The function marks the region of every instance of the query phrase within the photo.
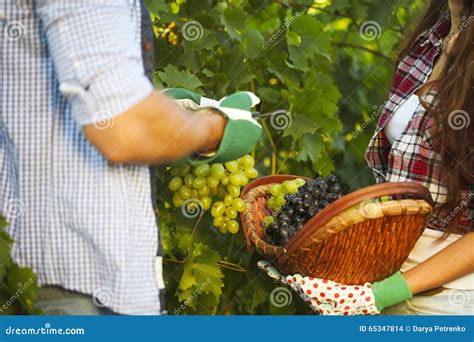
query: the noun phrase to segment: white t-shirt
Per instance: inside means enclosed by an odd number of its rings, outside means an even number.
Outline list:
[[[392,144],[399,138],[405,129],[416,110],[420,104],[419,98],[416,94],[412,94],[392,115],[386,124],[384,128],[384,132],[388,140]]]

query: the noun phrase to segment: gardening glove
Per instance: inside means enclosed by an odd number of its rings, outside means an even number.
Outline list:
[[[252,116],[251,108],[257,105],[261,100],[250,92],[238,92],[225,97],[219,101],[203,97],[186,89],[176,88],[164,89],[164,93],[174,99],[179,104],[186,109],[196,111],[202,109],[208,108],[216,110],[226,118],[227,122],[221,142],[217,151],[210,156],[200,159],[187,158],[187,162],[194,166],[204,163],[210,163],[225,162],[235,160],[250,152],[262,135],[263,130],[261,126]]]
[[[309,277],[304,277],[298,274],[287,276],[283,275],[277,270],[267,261],[259,261],[257,266],[261,269],[269,276],[274,279],[288,285],[314,310],[318,312],[322,315],[373,315],[380,314],[381,310],[412,298],[412,294],[404,277],[398,272],[383,280],[372,284],[368,283],[360,285],[344,285],[328,280]]]

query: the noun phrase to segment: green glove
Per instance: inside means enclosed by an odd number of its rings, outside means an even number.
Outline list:
[[[376,307],[380,312],[384,309],[400,303],[413,297],[412,293],[408,285],[406,280],[399,271],[391,276],[379,282],[372,283],[372,288],[374,295]]]
[[[225,97],[219,101],[206,98],[185,89],[175,88],[165,89],[164,93],[172,97],[181,105],[185,108],[192,110],[198,110],[204,108],[209,108],[216,109],[227,118],[227,122],[219,148],[213,156],[201,159],[194,159],[188,158],[187,162],[195,166],[204,163],[214,163],[235,160],[248,153],[258,141],[261,137],[263,132],[261,125],[252,117],[251,109],[260,102],[260,99],[250,92],[238,92]]]

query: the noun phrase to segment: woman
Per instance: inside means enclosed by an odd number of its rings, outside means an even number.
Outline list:
[[[474,315],[474,268],[473,185],[474,159],[472,122],[474,107],[474,3],[470,0],[432,0],[426,14],[403,44],[388,100],[366,153],[367,164],[374,170],[378,182],[416,181],[421,183],[429,189],[435,203],[434,216],[400,272],[378,283],[347,286],[330,281],[297,275],[283,277],[265,261],[259,264],[269,275],[288,284],[296,290],[305,301],[321,314],[377,314],[381,312],[388,314],[450,315],[455,314]]]

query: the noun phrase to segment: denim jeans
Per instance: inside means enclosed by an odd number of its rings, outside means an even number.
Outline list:
[[[390,315],[474,315],[474,290],[445,289],[445,290],[432,296],[420,295],[415,296],[411,299],[389,308],[385,309],[381,314]]]
[[[38,289],[38,297],[35,305],[38,309],[42,310],[44,315],[51,315],[55,316],[64,315],[72,316],[77,315],[85,315],[89,316],[96,315],[117,315],[117,314],[105,307],[104,307],[90,296],[80,293],[68,290],[55,286],[47,286]]]

